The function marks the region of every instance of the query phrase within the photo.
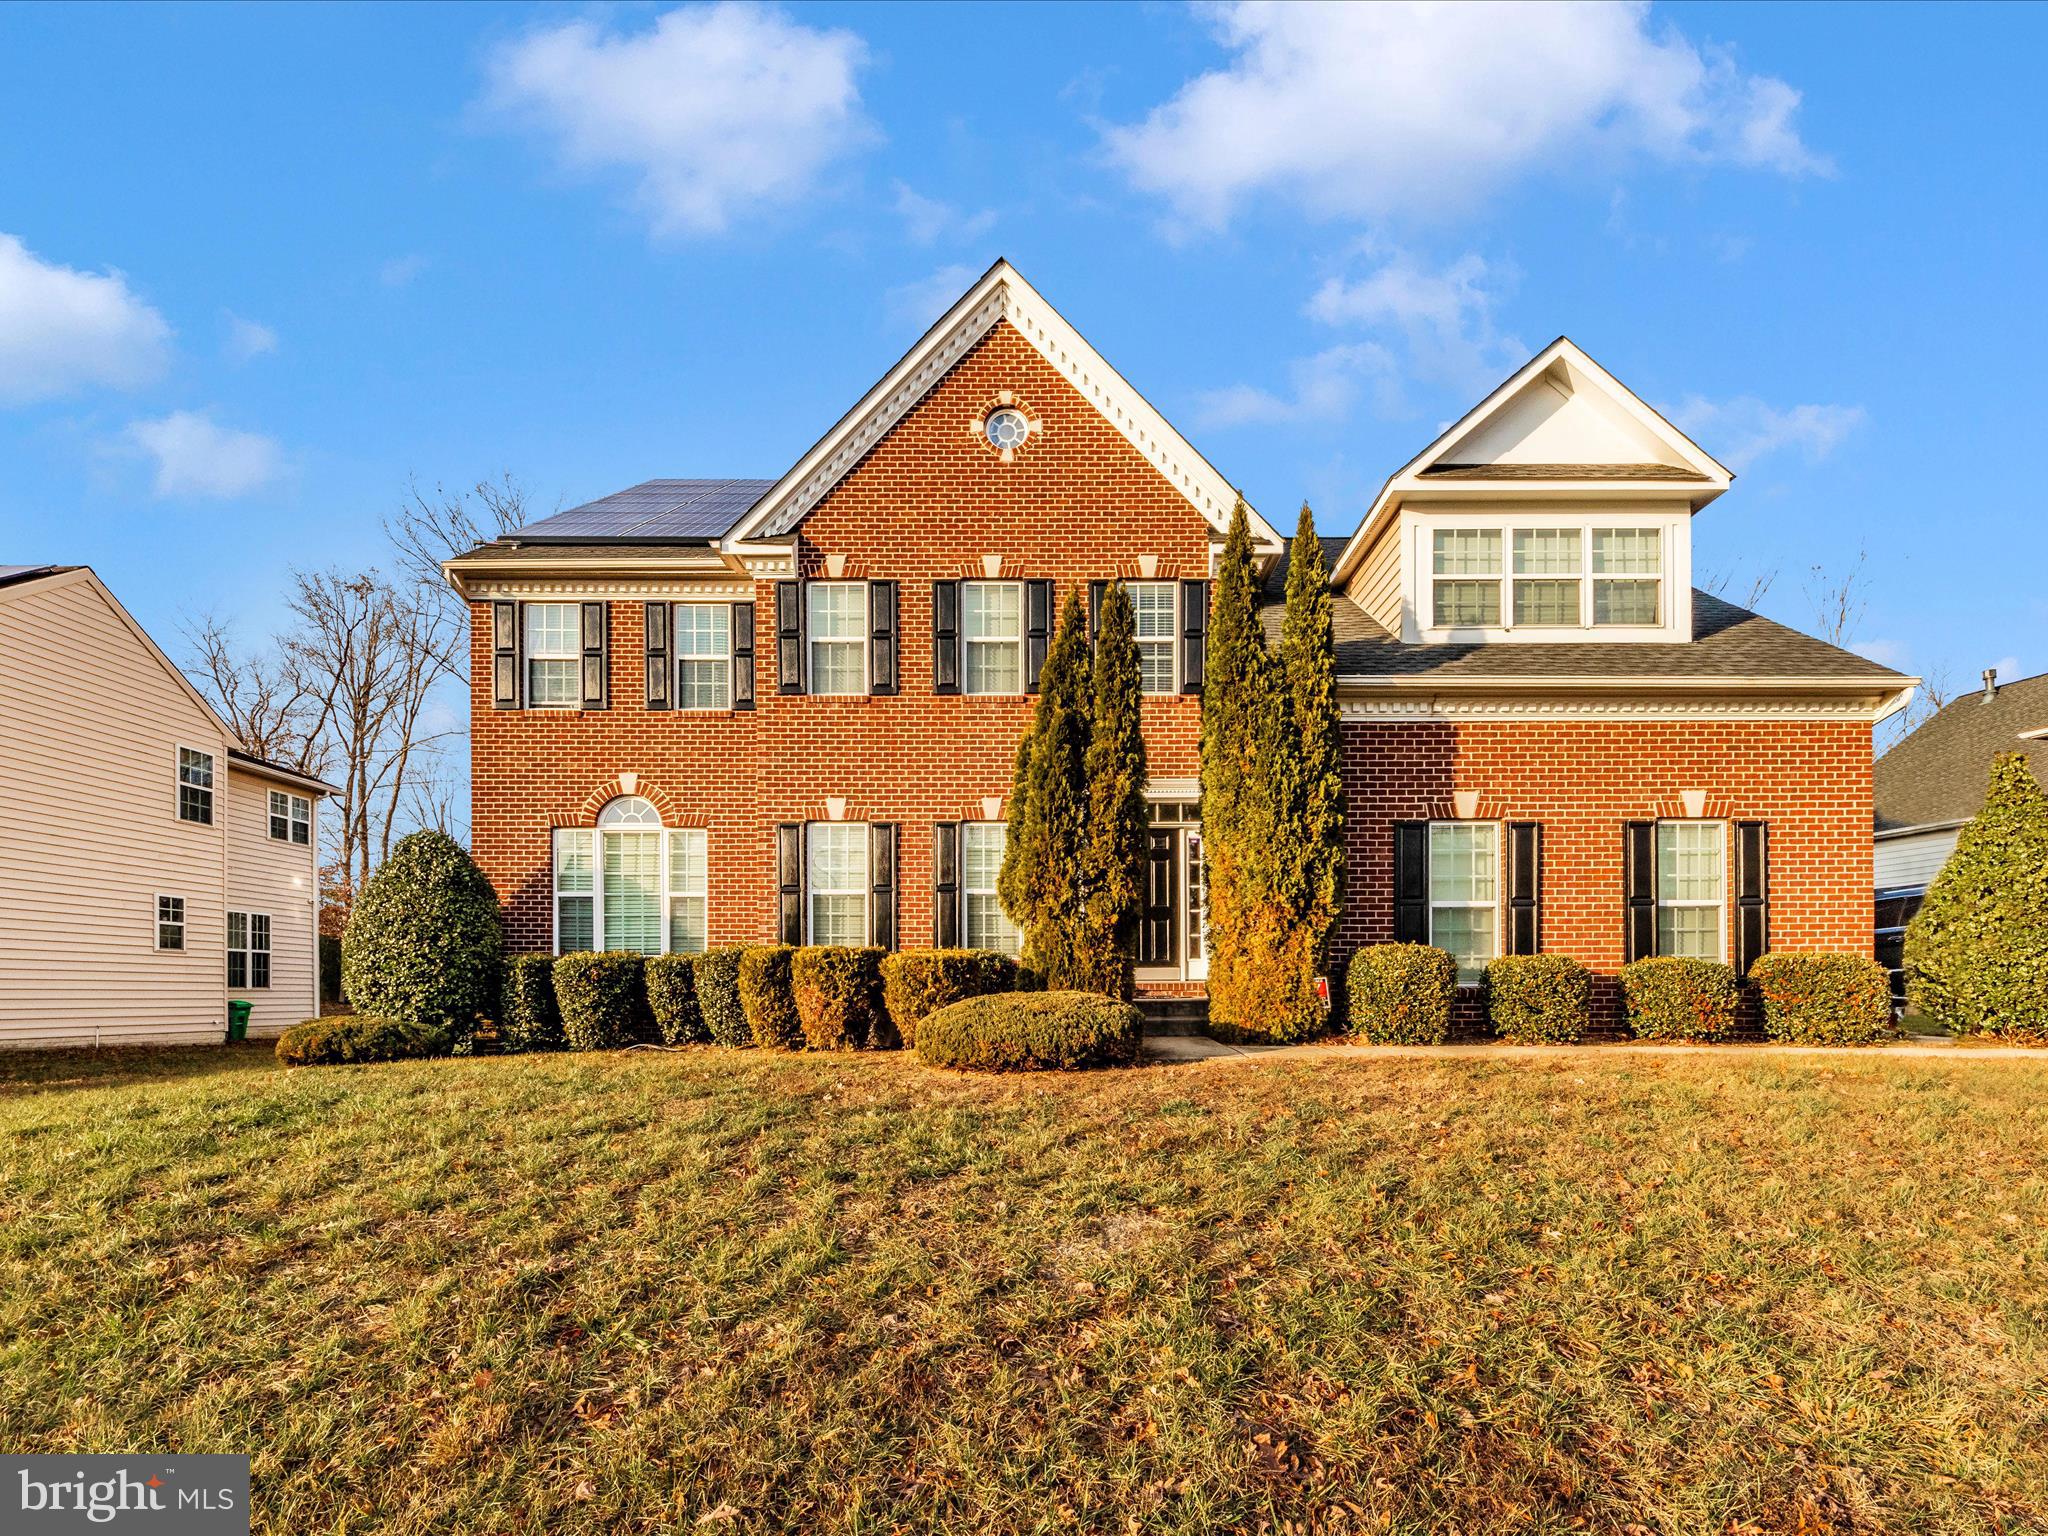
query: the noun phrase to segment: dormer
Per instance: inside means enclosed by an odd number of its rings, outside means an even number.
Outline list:
[[[1728,487],[1733,475],[1568,339],[1559,337],[1389,479],[1335,565],[1332,582],[1386,629],[1409,643],[1680,642],[1692,640],[1691,517]]]

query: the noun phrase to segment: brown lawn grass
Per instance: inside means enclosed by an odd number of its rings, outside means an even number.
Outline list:
[[[257,1529],[270,1532],[1057,1531],[2025,1531],[2048,1524],[2048,1062],[1572,1053],[1517,1062],[1347,1057],[1004,1081],[945,1077],[901,1056],[773,1057],[715,1050],[283,1070],[258,1049],[0,1058],[0,1445],[9,1450],[216,1450],[254,1453]]]

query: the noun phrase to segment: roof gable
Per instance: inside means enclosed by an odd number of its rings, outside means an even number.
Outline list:
[[[2035,777],[2048,787],[2048,752],[2040,734],[2048,727],[2048,673],[1999,685],[1992,695],[1978,689],[1954,699],[1878,759],[1872,773],[1877,830],[1952,825],[1969,819],[1981,808],[1987,789],[1990,764],[2000,752],[2025,751]]]

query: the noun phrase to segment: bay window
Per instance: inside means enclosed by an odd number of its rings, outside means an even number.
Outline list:
[[[575,707],[581,704],[581,638],[580,605],[576,603],[528,603],[524,607],[526,669],[526,704],[530,707]]]
[[[825,695],[855,695],[868,693],[867,649],[869,626],[867,590],[864,582],[816,581],[807,582],[810,692]]]
[[[1461,985],[1477,985],[1488,962],[1498,955],[1499,903],[1499,827],[1493,822],[1431,822],[1428,828],[1428,860],[1429,942],[1453,956]]]
[[[1022,583],[971,581],[961,584],[960,632],[964,646],[964,692],[971,694],[1015,694],[1023,692],[1023,590]]]
[[[1662,821],[1655,826],[1657,954],[1724,960],[1725,871],[1724,826],[1719,821]]]
[[[869,826],[865,823],[811,823],[806,833],[807,882],[807,936],[809,944],[863,946],[869,942]]]
[[[1125,583],[1135,618],[1135,639],[1140,665],[1142,690],[1148,694],[1171,694],[1177,692],[1176,655],[1177,614],[1176,609],[1178,586],[1173,582],[1139,582]]]

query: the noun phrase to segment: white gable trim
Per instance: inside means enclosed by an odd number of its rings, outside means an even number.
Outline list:
[[[797,462],[720,542],[720,550],[742,554],[751,541],[784,538],[974,345],[1005,319],[1221,534],[1226,531],[1239,492],[1196,450],[1006,261],[998,260],[844,417]],[[1254,540],[1263,553],[1276,553],[1282,545],[1278,533],[1248,506]]]

